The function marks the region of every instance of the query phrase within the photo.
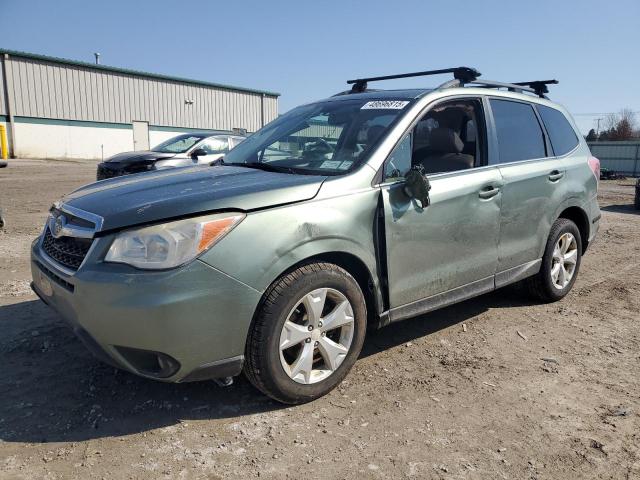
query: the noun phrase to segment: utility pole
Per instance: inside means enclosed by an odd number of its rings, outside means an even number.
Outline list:
[[[603,118],[598,118],[596,119],[597,123],[596,136],[596,141],[600,140],[599,139],[600,127],[600,123]]]

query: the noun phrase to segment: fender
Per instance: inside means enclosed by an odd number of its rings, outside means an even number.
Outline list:
[[[580,209],[587,221],[586,222],[587,233],[585,241],[589,239],[589,231],[590,227],[589,216],[585,207],[587,202],[581,201],[581,197],[575,196],[571,196],[560,203],[556,208],[553,216],[553,220],[552,224],[559,218],[563,211],[573,207]],[[543,256],[546,245],[546,240],[549,235],[551,226],[550,225],[545,234],[545,240],[540,249],[538,259]]]
[[[344,197],[317,199],[249,213],[243,222],[201,257],[202,261],[260,292],[264,292],[280,275],[306,259],[334,254],[345,254],[356,258],[365,266],[373,283],[375,297],[380,298],[380,281],[376,258],[376,247],[374,237],[379,191],[375,189],[369,189],[350,195],[350,203],[345,207]]]

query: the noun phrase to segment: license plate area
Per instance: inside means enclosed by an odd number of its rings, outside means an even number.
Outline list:
[[[52,282],[72,293],[73,293],[75,289],[74,285],[55,273],[37,260],[35,263],[37,267],[36,272],[34,275],[34,283],[45,296],[49,297],[53,295],[53,289],[51,284]],[[49,289],[46,291],[43,289]],[[50,294],[47,292],[50,291]]]

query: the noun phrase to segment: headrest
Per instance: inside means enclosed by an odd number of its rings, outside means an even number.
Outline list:
[[[464,148],[464,144],[457,133],[454,130],[446,128],[435,128],[431,131],[429,139],[430,139],[429,146],[430,150],[443,153],[460,153]]]
[[[438,122],[441,127],[447,127],[457,129],[461,128],[460,127],[468,117],[467,113],[463,110],[459,108],[447,108],[439,112],[434,112],[433,116]]]

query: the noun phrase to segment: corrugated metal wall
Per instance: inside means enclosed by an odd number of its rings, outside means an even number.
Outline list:
[[[594,142],[589,144],[592,154],[600,160],[602,167],[622,174],[636,176],[640,175],[640,141],[622,141],[618,142]]]
[[[5,103],[4,78],[4,56],[0,54],[0,115],[7,115],[7,111]]]
[[[152,125],[178,127],[216,129],[244,128],[251,132],[261,128],[263,118],[265,124],[277,117],[277,96],[195,84],[98,69],[11,55],[6,66],[7,74],[11,79],[12,87],[8,93],[16,116],[131,124],[132,120],[147,121]],[[6,106],[0,103],[0,114],[6,114]]]
[[[297,136],[314,138],[321,137],[327,139],[332,139],[337,140],[342,132],[342,127],[333,125],[329,125],[325,123],[312,123],[309,127],[293,134],[292,136]]]

